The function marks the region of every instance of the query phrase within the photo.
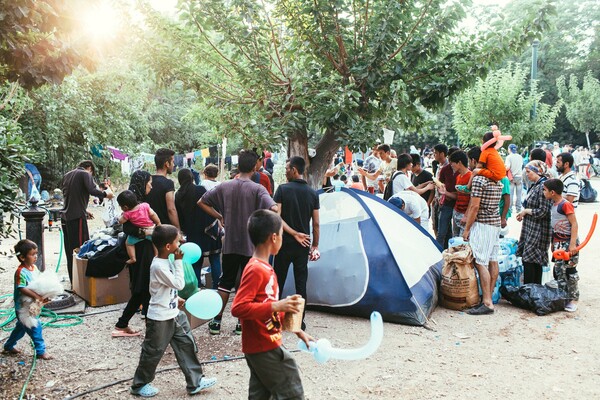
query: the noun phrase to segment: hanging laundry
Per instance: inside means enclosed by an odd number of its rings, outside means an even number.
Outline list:
[[[197,157],[203,157],[202,155],[202,151],[198,150],[195,150],[194,152],[194,156]],[[208,150],[207,148],[206,150]]]
[[[128,156],[128,155],[122,152],[118,149],[114,147],[110,146],[107,146],[107,148],[111,154],[112,159],[116,160],[121,161],[125,160]]]
[[[185,159],[193,159],[194,157],[194,152],[188,152],[190,153],[186,153],[185,157],[187,158]]]
[[[210,152],[208,148],[206,148],[201,150],[201,156],[206,159],[206,158],[210,157]]]
[[[174,157],[174,163],[175,167],[179,169],[184,167],[184,155],[182,154],[176,154]]]
[[[209,149],[210,157],[218,157],[218,146],[210,146]]]

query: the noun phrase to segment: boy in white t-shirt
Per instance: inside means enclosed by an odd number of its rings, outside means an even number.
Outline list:
[[[184,300],[178,297],[178,290],[183,289],[185,284],[182,260],[183,254],[179,248],[180,232],[175,226],[165,224],[156,227],[152,235],[152,241],[158,251],[158,255],[154,258],[150,268],[150,292],[151,296],[146,321],[146,336],[142,346],[142,350],[138,366],[136,370],[130,390],[131,394],[146,397],[155,396],[160,391],[150,384],[155,376],[156,368],[170,343],[180,367],[185,376],[188,394],[193,395],[216,384],[216,379],[204,377],[201,365],[196,355],[197,349],[191,331],[187,317],[180,309],[184,305]],[[175,255],[172,263],[168,258],[170,254]]]

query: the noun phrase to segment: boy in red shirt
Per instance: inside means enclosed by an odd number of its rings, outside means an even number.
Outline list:
[[[290,399],[304,399],[304,392],[296,363],[292,356],[282,345],[281,323],[285,312],[300,312],[301,298],[298,294],[279,300],[279,289],[276,274],[268,261],[270,256],[277,254],[282,245],[283,221],[277,213],[267,210],[257,210],[250,217],[248,223],[249,236],[255,247],[253,256],[245,267],[231,310],[233,316],[241,319],[242,329],[242,349],[251,372],[249,384],[249,399],[283,398]],[[300,331],[295,334],[307,344],[314,339],[304,332]]]

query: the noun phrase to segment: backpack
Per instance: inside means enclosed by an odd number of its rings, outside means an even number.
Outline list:
[[[587,203],[596,202],[597,192],[591,185],[590,181],[587,179],[581,179],[580,184],[580,196],[579,201],[583,203]]]
[[[400,174],[404,174],[403,173],[402,171],[396,171],[392,176],[392,177],[388,183],[386,184],[383,195],[383,200],[387,201],[388,199],[392,197],[393,193],[393,182],[396,177]]]

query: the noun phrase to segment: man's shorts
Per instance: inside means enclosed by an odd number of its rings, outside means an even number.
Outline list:
[[[237,254],[222,254],[222,273],[219,280],[218,289],[224,292],[230,293],[235,286],[238,275],[245,267],[251,257]]]
[[[469,243],[472,249],[473,255],[477,264],[486,267],[488,266],[490,261],[497,261],[499,248],[498,245],[500,232],[501,228],[494,226],[477,222],[474,222],[471,228],[469,236]]]

